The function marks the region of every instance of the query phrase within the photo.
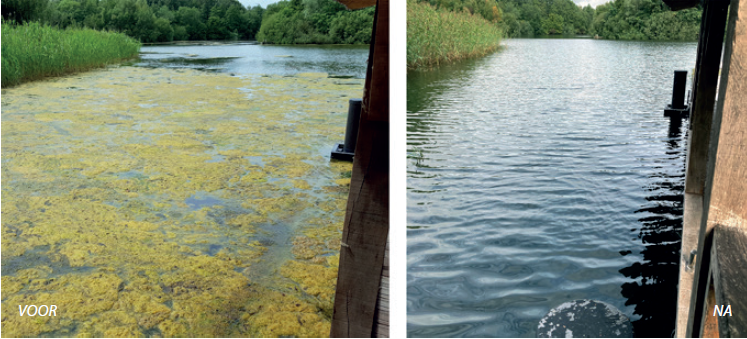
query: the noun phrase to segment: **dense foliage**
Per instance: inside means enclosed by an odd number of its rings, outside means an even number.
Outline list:
[[[503,24],[508,35],[512,37],[547,35],[560,35],[589,34],[595,11],[591,6],[582,7],[578,6],[571,0],[531,0],[527,1],[507,0],[498,0],[498,4],[503,12]]]
[[[58,28],[83,27],[101,30],[114,30],[122,32],[143,42],[164,42],[176,40],[221,40],[254,39],[261,30],[261,41],[269,43],[294,44],[303,43],[368,43],[371,37],[374,8],[351,12],[334,0],[299,0],[283,1],[268,6],[267,11],[260,6],[246,8],[237,0],[2,0],[3,20],[20,23],[38,21]]]
[[[496,49],[499,45],[502,32],[497,23],[500,17],[500,12],[495,5],[489,8],[490,2],[482,0],[477,1],[469,0],[452,6],[448,4],[436,7],[424,2],[419,3],[414,0],[408,0],[407,7],[407,64],[409,69],[414,69],[434,66],[466,58],[484,55]],[[466,3],[474,7],[462,6]],[[453,0],[451,4],[459,2]]]
[[[12,20],[19,23],[38,20],[46,24],[60,28],[75,27],[83,27],[101,30],[114,30],[122,32],[143,42],[159,42],[176,40],[235,39],[253,39],[260,26],[262,18],[263,8],[257,6],[247,9],[237,0],[14,0],[2,0],[2,14],[4,20]]]
[[[2,69],[2,87],[11,86],[26,81],[48,76],[52,76],[101,66],[111,62],[133,57],[137,55],[140,47],[139,43],[133,39],[122,34],[118,33],[96,31],[91,29],[71,29],[61,30],[35,22],[17,25],[2,24],[2,55],[1,59]],[[39,43],[28,43],[32,41]]]
[[[702,12],[701,8],[694,8],[673,12],[660,0],[616,0],[597,7],[592,25],[592,31],[606,39],[645,40],[697,40]]]
[[[374,8],[369,8],[352,12],[345,9],[343,5],[333,0],[286,0],[268,6],[263,17],[262,24],[257,36],[257,40],[266,43],[286,44],[325,43],[358,44],[368,44],[372,35]]]
[[[437,7],[459,12],[466,10],[473,13],[482,15],[486,20],[499,23],[508,37],[526,37],[550,35],[597,35],[602,38],[609,39],[644,40],[696,40],[702,11],[698,8],[673,12],[660,0],[615,0],[599,6],[595,9],[590,6],[580,7],[571,0],[420,0]]]

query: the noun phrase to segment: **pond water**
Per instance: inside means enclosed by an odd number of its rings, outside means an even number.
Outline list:
[[[192,68],[219,72],[255,74],[292,75],[297,73],[316,72],[328,73],[332,77],[342,77],[365,78],[365,70],[369,49],[368,45],[305,45],[291,46],[261,45],[251,42],[233,43],[201,45],[190,44],[186,45],[149,45],[141,48],[141,58],[133,64],[137,66],[149,67]]]
[[[696,43],[628,42],[581,39],[516,39],[506,41],[503,48],[490,56],[426,72],[408,72],[407,160],[408,238],[407,291],[408,335],[412,337],[535,337],[539,320],[552,308],[574,299],[595,299],[612,304],[632,319],[636,337],[673,336],[676,304],[677,267],[681,227],[684,156],[683,126],[671,129],[662,109],[670,102],[673,71],[694,69]]]
[[[281,63],[252,74],[253,68],[228,67],[226,72],[212,72],[165,63],[163,67],[118,66],[2,89],[2,277],[3,335],[21,337],[242,337],[327,336],[329,332],[351,164],[329,159],[334,144],[343,140],[349,99],[362,96],[363,80],[356,77],[365,66],[366,49],[339,48],[345,53],[360,49],[359,58],[338,59],[339,69],[353,78],[333,78],[325,59],[294,54],[294,60],[309,65],[288,69]],[[205,46],[184,52],[180,47],[153,47],[158,53],[196,58],[242,55],[242,51]],[[13,307],[26,304],[57,305],[57,317],[20,317]],[[328,53],[336,48],[306,48],[311,55]]]

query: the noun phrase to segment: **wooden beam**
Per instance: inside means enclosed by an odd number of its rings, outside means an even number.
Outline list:
[[[338,2],[346,6],[348,9],[353,10],[360,9],[373,6],[376,5],[376,0],[335,0]]]
[[[684,9],[696,7],[700,2],[699,0],[663,0],[663,1],[671,10],[676,11]]]
[[[389,0],[378,0],[377,4],[358,135],[341,248],[339,269],[330,337],[370,337],[374,335],[374,324],[377,317],[377,302],[379,298],[389,227],[389,48]]]
[[[694,276],[694,267],[693,262],[690,262],[691,250],[697,250],[700,224],[702,220],[702,214],[703,208],[702,195],[685,193],[684,200],[684,205],[683,228],[680,261],[679,259],[679,272],[678,291],[675,338],[682,338],[686,337],[691,301]]]
[[[711,129],[721,57],[723,36],[725,26],[728,3],[708,1],[704,7],[702,16],[697,58],[693,84],[693,102],[691,106],[691,129],[688,153],[685,192],[703,195],[707,173],[706,168],[707,164]]]
[[[740,0],[732,0],[728,32],[727,32],[719,93],[719,100],[713,122],[714,134],[711,142],[714,146],[708,154],[714,154],[712,166],[713,175],[709,178],[712,182],[706,183],[712,186],[709,202],[703,202],[710,206],[708,224],[721,224],[729,226],[737,226],[744,223],[747,218],[747,161],[747,94],[747,5],[742,5]]]

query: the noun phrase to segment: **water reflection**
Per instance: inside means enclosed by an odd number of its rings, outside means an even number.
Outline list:
[[[666,138],[667,128],[660,109],[670,98],[672,69],[693,68],[696,44],[543,39],[514,39],[507,41],[505,49],[486,58],[438,70],[431,74],[408,74],[408,177],[407,181],[408,221],[407,290],[408,336],[419,337],[534,337],[539,320],[552,308],[573,299],[597,299],[611,304],[642,325],[650,313],[642,302],[652,300],[630,290],[628,284],[656,284],[666,278],[647,271],[634,272],[638,266],[651,261],[650,257],[674,240],[662,236],[660,246],[646,247],[660,241],[645,230],[639,239],[641,219],[660,224],[667,220],[654,220],[660,204],[668,203],[665,197],[646,200],[667,185],[659,178],[681,168],[668,143],[679,141]],[[664,298],[657,301],[673,315],[675,307]],[[642,185],[657,192],[641,190]]]
[[[233,43],[202,45],[152,45],[142,47],[140,58],[132,64],[139,67],[158,68],[189,68],[208,71],[239,74],[267,74],[289,76],[293,76],[299,73],[327,73],[332,77],[351,77],[361,79],[365,77],[365,67],[369,49],[367,45],[333,45],[293,46],[273,46],[242,43]]]
[[[673,337],[676,318],[675,310],[677,302],[678,267],[683,219],[685,164],[684,146],[680,146],[682,142],[681,132],[682,124],[680,119],[672,119],[666,141],[667,147],[667,159],[670,163],[662,165],[658,171],[649,176],[650,182],[644,189],[650,194],[646,197],[647,203],[635,212],[645,215],[638,220],[642,225],[637,235],[645,249],[641,250],[642,260],[619,271],[624,275],[637,281],[622,284],[622,295],[627,298],[626,305],[635,305],[635,314],[641,317],[633,322],[634,332],[644,337]]]

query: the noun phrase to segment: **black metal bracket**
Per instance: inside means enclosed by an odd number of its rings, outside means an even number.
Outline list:
[[[664,115],[665,117],[674,118],[678,119],[689,118],[689,114],[690,110],[689,106],[685,106],[684,108],[672,108],[671,104],[667,106],[664,110]]]
[[[347,161],[352,161],[354,154],[353,152],[345,152],[344,147],[345,149],[344,144],[340,143],[336,144],[331,153],[331,158],[333,159]]]
[[[687,71],[683,70],[676,70],[674,73],[674,78],[672,100],[671,104],[667,105],[664,111],[664,116],[674,119],[689,118],[689,105],[684,104],[687,79]]]
[[[354,156],[357,140],[359,126],[360,116],[362,108],[362,99],[350,99],[349,103],[347,120],[345,138],[345,142],[341,144],[336,144],[331,153],[331,158],[334,159],[348,161],[352,161]]]

